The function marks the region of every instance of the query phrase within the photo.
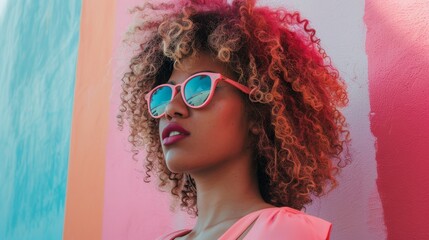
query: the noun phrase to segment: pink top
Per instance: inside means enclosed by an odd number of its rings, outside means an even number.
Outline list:
[[[329,239],[330,232],[332,224],[322,219],[309,215],[297,210],[287,207],[283,207],[279,208],[268,208],[259,210],[248,214],[240,219],[229,228],[218,240],[227,240],[236,239],[254,222],[255,222],[244,238],[244,240],[263,239],[277,240],[284,239],[293,240],[297,239],[302,240],[322,240]],[[172,240],[187,234],[192,231],[188,229],[184,229],[162,236],[157,240]]]

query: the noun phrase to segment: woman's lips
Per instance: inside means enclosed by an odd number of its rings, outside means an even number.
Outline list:
[[[189,132],[180,125],[178,123],[172,122],[171,121],[163,130],[161,136],[163,145],[167,146],[177,142],[190,135],[190,132]],[[169,135],[173,132],[178,132],[176,133],[172,133],[176,135],[171,136]]]
[[[185,135],[179,134],[181,135],[178,135],[167,137],[163,139],[163,145],[166,146],[170,145],[179,141],[184,138],[188,136],[189,135]]]

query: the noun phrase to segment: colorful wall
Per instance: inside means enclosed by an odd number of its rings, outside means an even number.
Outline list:
[[[158,192],[153,185],[143,183],[142,162],[132,160],[125,132],[120,132],[116,126],[116,116],[119,103],[120,79],[127,66],[130,50],[121,41],[132,20],[128,10],[142,1],[135,0],[89,0],[67,2],[55,0],[37,2],[26,0],[11,1],[3,0],[0,4],[0,137],[0,239],[152,239],[161,234],[179,228],[191,227],[195,220],[180,212],[171,213],[168,194]],[[429,93],[429,2],[425,0],[380,0],[352,1],[330,0],[289,0],[264,0],[261,5],[281,6],[301,11],[311,22],[327,51],[349,85],[350,105],[344,111],[351,126],[353,162],[341,174],[338,188],[309,207],[307,212],[324,218],[334,223],[332,239],[429,239],[426,217],[429,213],[429,174],[429,102],[426,97]]]
[[[56,0],[34,1],[30,0],[4,1],[0,2],[0,239],[59,239],[63,236],[68,169],[70,150],[70,138],[74,100],[80,97],[74,94],[76,80],[76,64],[78,52],[81,16],[81,1],[73,1],[67,2]]]

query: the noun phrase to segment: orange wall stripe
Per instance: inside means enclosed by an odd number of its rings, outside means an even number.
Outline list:
[[[110,62],[112,54],[113,39],[115,23],[115,0],[84,0],[82,4],[81,26],[74,102],[69,165],[65,216],[64,239],[77,239],[81,240],[90,239],[101,239],[102,233],[102,219],[104,191],[105,162],[108,127],[109,99],[111,88],[111,73]]]

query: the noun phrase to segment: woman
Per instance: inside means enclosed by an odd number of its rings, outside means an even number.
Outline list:
[[[254,1],[210,1],[195,0],[159,5],[148,4],[136,10],[141,20],[132,33],[139,45],[138,54],[132,58],[129,71],[123,78],[122,102],[119,118],[120,127],[127,120],[131,129],[130,138],[136,156],[142,147],[146,152],[146,181],[153,173],[159,177],[161,188],[171,188],[171,194],[180,200],[182,208],[192,215],[198,216],[195,227],[168,234],[159,239],[328,239],[331,226],[329,222],[298,211],[311,202],[311,196],[321,196],[337,185],[335,175],[348,157],[348,152],[342,153],[349,141],[345,120],[337,107],[344,107],[348,101],[344,82],[320,46],[314,30],[308,27],[308,21],[301,19],[299,14],[282,9],[275,10],[256,6]]]

